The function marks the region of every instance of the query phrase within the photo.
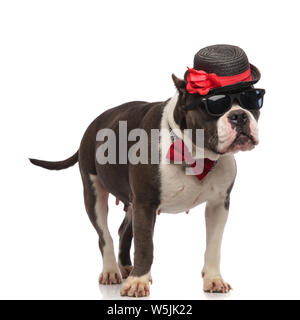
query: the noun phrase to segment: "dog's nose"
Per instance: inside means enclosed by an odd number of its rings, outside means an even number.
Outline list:
[[[236,110],[229,113],[228,116],[229,121],[232,125],[242,127],[248,123],[249,121],[248,115],[242,110]]]

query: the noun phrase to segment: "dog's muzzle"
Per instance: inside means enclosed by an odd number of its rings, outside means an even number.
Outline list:
[[[241,108],[236,108],[233,110],[228,112],[218,120],[218,130],[219,140],[218,151],[221,153],[225,153],[241,151],[245,151],[253,149],[258,143],[258,136],[257,123],[256,121],[249,111],[245,110]]]

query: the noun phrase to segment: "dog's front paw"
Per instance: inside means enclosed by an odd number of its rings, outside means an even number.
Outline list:
[[[232,289],[230,285],[224,281],[220,275],[214,276],[204,275],[203,280],[203,288],[204,292],[215,293],[227,293]]]
[[[102,271],[99,277],[99,283],[104,285],[119,284],[122,282],[121,276],[119,271],[117,270],[113,270],[115,271]]]
[[[140,277],[130,276],[128,277],[122,287],[120,292],[122,296],[137,297],[142,297],[149,296],[150,292],[149,283],[150,281],[152,284],[152,279],[149,273],[145,275]]]

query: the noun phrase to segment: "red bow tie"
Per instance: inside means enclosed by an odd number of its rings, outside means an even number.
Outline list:
[[[172,144],[169,149],[166,158],[173,161],[184,162],[188,163],[192,168],[195,174],[195,175],[200,181],[205,178],[205,177],[211,170],[215,165],[217,161],[213,161],[207,158],[204,159],[204,166],[203,171],[199,174],[197,169],[196,168],[197,162],[203,160],[197,160],[193,159],[191,154],[186,146],[183,141],[179,138],[177,138]]]

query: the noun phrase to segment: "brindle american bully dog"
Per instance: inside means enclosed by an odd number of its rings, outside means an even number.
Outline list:
[[[78,151],[66,161],[53,162],[30,159],[33,164],[52,170],[59,170],[67,168],[78,162],[83,183],[85,206],[89,217],[99,236],[99,244],[103,259],[103,270],[99,279],[100,284],[121,284],[121,278],[126,278],[121,290],[121,295],[141,297],[149,295],[150,270],[153,260],[153,233],[157,214],[161,212],[168,213],[184,212],[206,201],[206,242],[205,262],[202,272],[205,292],[227,292],[232,288],[223,279],[220,272],[220,250],[223,232],[228,215],[230,194],[236,175],[236,166],[233,154],[240,150],[249,150],[258,144],[258,136],[257,123],[264,93],[263,89],[254,89],[253,85],[259,80],[260,74],[257,68],[250,64],[244,51],[238,47],[229,45],[214,45],[200,50],[194,57],[194,69],[188,69],[184,80],[172,75],[177,91],[173,98],[163,102],[150,103],[140,101],[130,102],[106,111],[93,121],[84,134]],[[101,164],[96,159],[96,151],[103,142],[95,138],[100,129],[110,129],[117,134],[117,150],[119,150],[119,121],[127,121],[128,131],[138,128],[143,129],[148,133],[148,140],[149,155],[151,150],[151,129],[163,130],[159,141],[160,157],[159,163],[137,164],[109,163]],[[204,129],[204,160],[213,164],[201,178],[186,174],[187,163],[178,164],[170,163],[162,150],[168,150],[174,141],[173,131],[180,138],[184,129],[192,129],[193,156],[198,147],[195,138],[195,129]],[[119,251],[117,264],[113,247],[113,241],[107,226],[108,204],[109,193],[124,203],[126,215],[119,229]],[[134,241],[134,261],[132,266],[130,255],[132,237]],[[133,145],[133,141],[128,141],[126,152]]]

